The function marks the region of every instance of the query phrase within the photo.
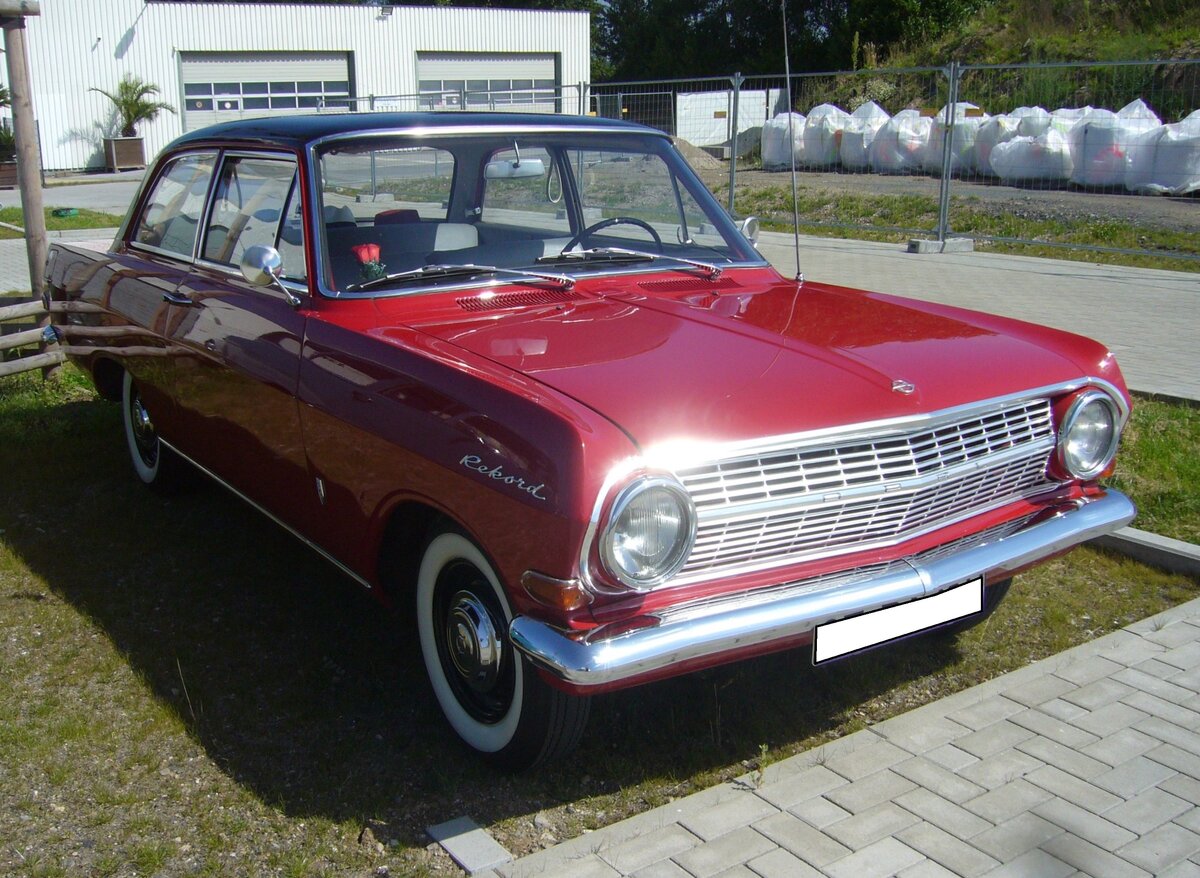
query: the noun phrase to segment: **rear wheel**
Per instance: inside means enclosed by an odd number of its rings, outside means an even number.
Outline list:
[[[446,531],[435,536],[426,546],[418,574],[417,593],[417,619],[422,654],[431,684],[443,713],[461,739],[492,761],[514,768],[528,767],[563,756],[577,745],[588,717],[588,699],[569,695],[546,684],[512,644],[507,631],[512,614],[495,573],[479,548],[461,533]]]
[[[124,371],[122,386],[122,403],[124,430],[134,471],[142,482],[158,491],[171,492],[181,485],[186,473],[183,461],[162,443],[155,429],[151,416],[142,399],[138,385],[129,372]]]

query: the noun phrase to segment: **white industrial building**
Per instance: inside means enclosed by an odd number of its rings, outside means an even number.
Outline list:
[[[161,88],[160,98],[177,109],[140,128],[150,157],[181,132],[228,119],[299,112],[336,112],[357,109],[487,109],[579,112],[579,90],[589,76],[590,38],[587,12],[368,5],[217,2],[197,3],[162,0],[41,0],[41,15],[27,18],[33,100],[39,128],[43,166],[48,170],[102,167],[102,139],[115,133],[112,104],[92,87],[113,91],[124,74],[131,73]]]

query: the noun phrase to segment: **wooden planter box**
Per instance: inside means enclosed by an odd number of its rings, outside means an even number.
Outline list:
[[[16,161],[0,161],[0,188],[16,188],[18,184],[17,177],[17,165]]]
[[[115,171],[130,169],[145,168],[146,164],[143,137],[118,137],[116,138],[105,138],[103,142],[106,162],[110,170]]]

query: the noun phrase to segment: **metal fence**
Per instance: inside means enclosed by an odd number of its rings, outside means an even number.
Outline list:
[[[791,191],[782,175],[794,156],[800,176],[799,205],[802,227],[850,227],[878,233],[1032,244],[1200,260],[1200,215],[1195,201],[1200,184],[1200,60],[1150,61],[882,68],[772,76],[733,76],[636,82],[598,83],[497,92],[449,91],[358,98],[324,110],[487,110],[581,114],[638,122],[670,133],[730,212],[791,224]],[[789,93],[794,117],[788,127]]]
[[[782,179],[772,188],[771,175],[790,166],[789,137],[801,178],[800,205],[802,227],[863,227],[875,232],[950,237],[1200,259],[1200,223],[1193,198],[1140,198],[1136,195],[1189,195],[1200,186],[1200,65],[1195,60],[1007,65],[970,65],[792,74],[791,81],[792,135],[785,130],[788,89],[784,75],[594,84],[587,89],[590,113],[649,124],[699,148],[721,163],[719,169],[693,151],[693,163],[733,213],[751,213],[790,224],[790,194]],[[1087,110],[1123,110],[1125,115],[1098,113],[1081,121]],[[1101,219],[1127,220],[1118,227]]]
[[[372,95],[328,102],[317,109],[322,112],[368,111],[455,111],[459,110],[554,113],[577,115],[584,115],[586,84],[582,84],[551,87],[486,91],[456,89],[394,95]]]

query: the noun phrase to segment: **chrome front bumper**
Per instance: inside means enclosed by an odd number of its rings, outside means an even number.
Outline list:
[[[916,558],[881,566],[867,575],[809,588],[801,583],[657,614],[657,624],[606,637],[602,628],[581,640],[534,618],[520,616],[511,621],[511,641],[532,663],[569,684],[580,687],[602,686],[653,674],[675,664],[700,660],[777,641],[794,640],[810,633],[820,624],[929,596],[983,575],[992,581],[1131,522],[1136,511],[1132,502],[1120,492],[1112,492],[993,540],[947,554],[932,553],[926,558]]]

